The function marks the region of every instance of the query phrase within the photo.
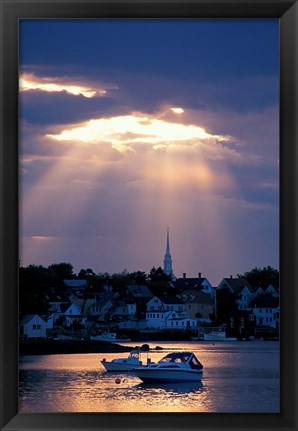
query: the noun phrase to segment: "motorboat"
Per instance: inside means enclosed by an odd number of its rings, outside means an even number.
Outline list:
[[[112,361],[108,361],[104,358],[101,362],[101,363],[107,371],[111,372],[116,371],[130,371],[134,368],[143,366],[143,363],[141,359],[141,353],[146,353],[136,349],[132,350],[127,358],[121,358],[113,359]],[[147,354],[147,358],[146,365],[152,364],[151,360],[148,357],[148,352],[146,352]]]
[[[163,382],[183,382],[194,381],[198,382],[201,381],[203,372],[203,366],[193,352],[176,352],[167,354],[166,356],[156,363],[151,364],[133,369],[133,371],[144,383]]]
[[[203,334],[203,340],[206,341],[236,341],[237,339],[238,338],[232,337],[226,337],[226,332],[224,331],[211,331],[211,332]]]
[[[90,336],[90,340],[97,341],[118,342],[132,341],[127,337],[117,337],[117,334],[113,332],[106,332],[98,335],[96,335]]]

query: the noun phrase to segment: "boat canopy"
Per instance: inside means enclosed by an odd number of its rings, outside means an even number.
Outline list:
[[[158,362],[161,363],[170,363],[168,362],[175,363],[184,363],[189,362],[190,367],[194,369],[198,369],[202,370],[203,366],[192,352],[178,352],[174,353],[171,353],[167,355]]]

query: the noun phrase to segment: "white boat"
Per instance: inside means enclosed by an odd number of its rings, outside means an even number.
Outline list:
[[[130,341],[130,339],[126,337],[117,337],[117,334],[115,333],[106,332],[98,335],[90,336],[90,340],[101,341],[115,342],[119,342]]]
[[[203,336],[204,341],[235,341],[238,339],[234,337],[226,337],[226,332],[224,331],[212,331],[208,333],[204,333]]]
[[[201,382],[203,371],[203,366],[192,352],[175,352],[167,355],[157,363],[133,369],[133,371],[144,383],[163,382],[183,382],[192,381]]]
[[[107,371],[111,372],[116,371],[130,371],[134,368],[138,367],[143,366],[143,363],[140,356],[142,352],[139,350],[132,350],[127,358],[120,358],[114,359],[111,361],[106,361],[105,357],[101,362],[101,363]],[[148,354],[146,351],[147,355],[147,359],[146,364],[148,365],[152,363],[150,359],[148,358]]]

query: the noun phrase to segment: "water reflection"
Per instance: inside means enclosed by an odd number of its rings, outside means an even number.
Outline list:
[[[278,344],[265,344],[252,342],[247,344],[231,345],[229,351],[227,343],[221,349],[212,345],[209,352],[207,346],[193,345],[193,349],[187,346],[184,350],[198,350],[198,357],[204,366],[202,382],[160,383],[144,383],[132,373],[107,373],[100,363],[101,356],[96,354],[31,356],[21,358],[20,365],[19,384],[20,400],[19,411],[36,413],[51,412],[222,412],[233,413],[240,412],[279,413],[279,365]],[[165,352],[152,352],[152,360],[157,361]],[[111,360],[121,355],[106,354],[107,360]]]
[[[133,387],[142,392],[143,391],[148,391],[148,389],[154,390],[162,390],[169,393],[178,395],[190,393],[194,394],[195,393],[199,393],[203,391],[203,384],[200,382],[190,382],[168,383],[146,383],[142,382]]]

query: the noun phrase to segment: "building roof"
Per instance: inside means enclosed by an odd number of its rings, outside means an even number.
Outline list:
[[[197,290],[202,288],[202,285],[205,280],[210,284],[206,277],[202,277],[190,278],[184,277],[182,278],[176,279],[173,283],[174,287],[175,287],[181,290],[197,289]]]
[[[278,308],[279,304],[279,299],[280,298],[267,295],[263,295],[265,296],[258,296],[250,302],[248,308]]]
[[[113,299],[114,295],[114,294],[110,292],[106,292],[102,295],[96,295],[96,299],[92,305],[97,306],[103,306],[110,302]]]
[[[192,303],[207,304],[213,305],[214,303],[214,301],[210,295],[202,291],[200,291],[193,300]]]
[[[61,304],[60,309],[62,314],[63,313],[71,306],[71,303],[64,303],[66,304]]]
[[[69,287],[74,288],[82,288],[87,286],[87,280],[83,279],[72,279],[70,280],[63,280],[64,284]]]
[[[158,299],[165,304],[184,304],[184,301],[177,297],[173,296],[167,296],[163,297],[159,297]]]
[[[57,293],[51,290],[48,290],[45,295],[48,301],[54,303],[70,302],[69,301],[68,295],[63,292],[57,292]]]
[[[143,285],[131,285],[127,287],[127,288],[131,294],[135,297],[139,297],[152,298],[153,296],[152,292],[150,290],[147,286]]]
[[[33,318],[37,317],[41,320],[43,320],[39,315],[35,314],[25,314],[20,320],[20,324],[26,324],[30,322]]]
[[[224,281],[233,291],[235,293],[240,293],[246,286],[251,292],[255,292],[253,288],[248,281],[244,278],[233,278],[229,277],[231,278],[224,278],[220,284]]]
[[[279,292],[279,283],[274,281],[272,282],[270,282],[267,287],[266,289],[267,289],[271,286],[277,291],[275,292]]]

